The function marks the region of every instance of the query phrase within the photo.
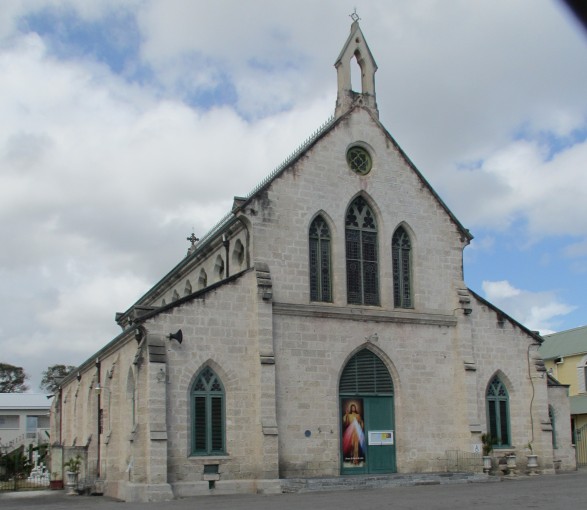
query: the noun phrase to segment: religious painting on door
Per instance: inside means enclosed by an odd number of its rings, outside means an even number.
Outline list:
[[[369,349],[363,349],[355,354],[348,362],[343,370],[339,384],[341,432],[341,474],[391,473],[396,471],[395,454],[395,442],[397,435],[394,429],[394,388],[390,373],[381,359]]]
[[[365,464],[366,443],[363,416],[363,399],[357,398],[342,398],[341,405],[343,414],[342,419],[342,441],[343,463],[344,468],[363,467]]]

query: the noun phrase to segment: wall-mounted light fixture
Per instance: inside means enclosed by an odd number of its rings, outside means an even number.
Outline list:
[[[109,389],[102,386],[98,383],[94,388],[94,390],[98,396],[99,395],[104,391]]]
[[[183,340],[183,334],[181,329],[179,329],[176,333],[172,333],[167,336],[168,339],[171,340],[177,340],[179,344],[181,344]]]
[[[144,328],[139,326],[134,329],[134,333],[135,339],[137,342],[138,343],[140,343],[144,337],[146,332]]]

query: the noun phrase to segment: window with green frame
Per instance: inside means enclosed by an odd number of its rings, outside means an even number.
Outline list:
[[[327,224],[321,216],[317,216],[311,224],[309,232],[309,255],[310,277],[310,297],[311,301],[332,302],[331,289],[331,261],[330,248],[331,238],[329,229]]]
[[[225,453],[225,408],[224,404],[225,392],[220,379],[210,367],[206,366],[200,373],[194,382],[191,393],[192,427],[191,425],[192,439],[191,451],[193,455],[216,455]]]
[[[394,306],[398,308],[412,308],[411,273],[411,243],[408,235],[403,227],[399,227],[395,232],[392,238],[393,285],[394,297]]]
[[[374,215],[363,197],[358,196],[350,205],[347,211],[345,221],[346,266],[347,286],[347,302],[351,304],[372,305],[379,305],[378,257],[377,227]]]
[[[506,388],[498,376],[494,376],[487,388],[486,398],[487,410],[488,430],[494,442],[495,447],[507,447],[511,445],[510,434],[509,411],[509,396]]]

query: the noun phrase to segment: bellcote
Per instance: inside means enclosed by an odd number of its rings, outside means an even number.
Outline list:
[[[358,22],[356,19],[351,26],[350,34],[335,63],[337,74],[338,88],[335,115],[337,119],[356,104],[368,108],[378,117],[375,89],[375,74],[377,66],[361,30]],[[361,92],[352,91],[351,72],[351,65],[354,57],[361,71]]]

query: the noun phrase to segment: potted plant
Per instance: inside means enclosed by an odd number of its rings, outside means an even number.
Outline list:
[[[492,468],[492,458],[490,455],[493,450],[493,437],[489,434],[482,434],[481,438],[482,442],[483,458],[483,469],[484,473],[489,474]]]
[[[64,488],[64,484],[62,479],[60,478],[59,473],[55,471],[51,473],[50,483],[49,481],[51,491],[52,490],[60,490]]]
[[[68,461],[63,464],[66,470],[66,479],[67,477],[66,485],[68,489],[67,495],[75,495],[77,483],[82,461],[82,457],[79,454],[74,457],[71,457]]]
[[[537,459],[538,456],[533,453],[533,449],[532,442],[528,442],[527,447],[530,452],[527,456],[528,461],[527,466],[529,475],[537,475],[538,462]]]

